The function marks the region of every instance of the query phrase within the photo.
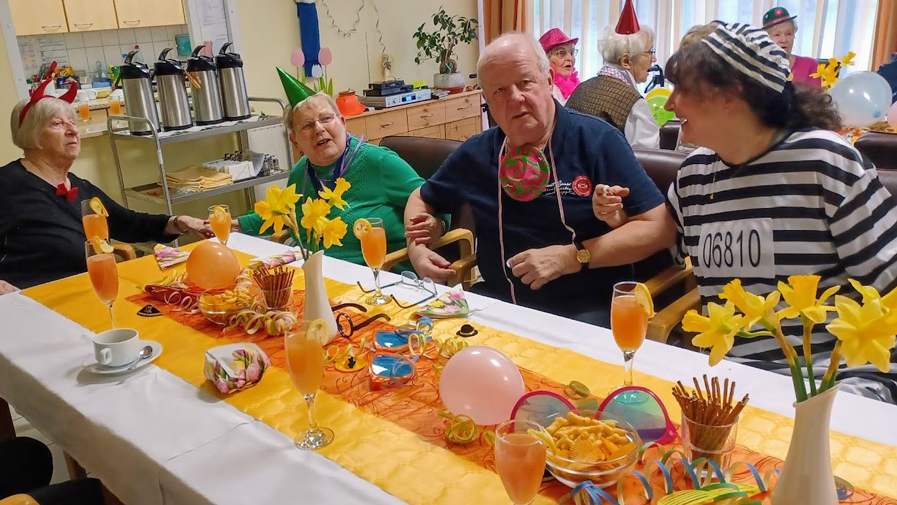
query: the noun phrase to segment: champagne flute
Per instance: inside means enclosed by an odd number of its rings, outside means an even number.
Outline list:
[[[373,271],[375,285],[376,289],[375,293],[366,300],[367,305],[377,306],[383,305],[389,302],[390,298],[382,294],[379,277],[380,271],[384,263],[387,249],[385,229],[383,226],[383,220],[379,218],[368,218],[371,228],[368,232],[364,234],[360,240],[362,252],[365,262]]]
[[[648,308],[641,303],[637,296],[638,282],[627,282],[615,283],[611,307],[611,327],[615,342],[623,353],[625,370],[623,386],[629,386],[633,384],[632,373],[633,357],[644,341],[646,334],[649,315]]]
[[[226,245],[231,229],[231,217],[228,205],[213,205],[208,208],[209,214],[209,224],[216,237],[222,244]]]
[[[89,241],[96,237],[103,240],[109,241],[109,233],[107,220],[106,216],[93,209],[90,204],[91,199],[86,199],[81,202],[82,218],[86,239]]]
[[[542,440],[529,431],[533,430],[545,433],[544,427],[532,421],[520,420],[509,420],[497,426],[495,432],[495,454],[497,471],[508,495],[514,505],[525,505],[531,503],[537,494],[542,483],[546,460],[546,447]]]
[[[109,245],[104,241],[97,239],[85,242],[85,249],[88,274],[92,285],[99,299],[108,306],[113,329],[116,327],[113,308],[113,304],[118,295],[119,281],[116,262]],[[109,247],[109,253],[99,246]]]
[[[90,116],[90,106],[89,101],[85,99],[78,102],[77,108],[79,117],[81,121],[85,124],[89,122]]]
[[[318,319],[311,321],[302,321],[299,330],[288,331],[285,335],[285,346],[289,374],[297,390],[303,395],[308,407],[308,429],[293,440],[297,448],[305,450],[314,450],[322,448],[330,444],[334,438],[334,434],[332,430],[320,427],[316,424],[314,403],[317,392],[320,388],[323,380],[323,370],[324,362],[322,342],[326,332],[326,326],[323,320]]]

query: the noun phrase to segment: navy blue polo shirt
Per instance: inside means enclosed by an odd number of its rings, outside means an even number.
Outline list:
[[[545,192],[530,202],[516,201],[498,189],[498,155],[506,135],[498,128],[494,127],[465,141],[421,188],[422,199],[440,213],[456,212],[466,201],[472,208],[477,239],[477,263],[484,281],[493,289],[510,291],[503,269],[514,283],[518,302],[535,306],[550,304],[572,297],[588,300],[609,300],[614,282],[633,279],[632,265],[592,269],[561,277],[534,291],[524,284],[502,263],[498,229],[498,195],[501,194],[506,259],[526,250],[573,243],[571,233],[562,225],[555,192],[558,187],[552,174]],[[629,145],[619,130],[600,119],[567,109],[556,102],[556,122],[551,144],[560,182],[560,192],[567,225],[575,229],[577,239],[583,241],[608,233],[611,229],[593,214],[591,196],[596,184],[617,185],[630,188],[630,195],[622,200],[628,216],[639,215],[664,203],[664,198],[636,159]]]

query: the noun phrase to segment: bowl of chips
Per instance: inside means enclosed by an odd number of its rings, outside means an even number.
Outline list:
[[[202,293],[198,299],[198,307],[201,313],[210,321],[218,325],[224,326],[229,324],[232,317],[241,311],[250,308],[259,300],[260,291],[253,283],[244,283],[226,291],[215,293]]]
[[[637,431],[626,422],[608,419],[598,420],[569,412],[566,417],[557,417],[541,437],[546,443],[546,465],[550,473],[559,481],[570,487],[574,487],[587,480],[602,488],[614,484],[626,474],[632,465],[636,462],[641,441]]]

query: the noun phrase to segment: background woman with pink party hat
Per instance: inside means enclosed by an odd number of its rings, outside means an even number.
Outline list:
[[[656,60],[654,53],[655,37],[652,28],[640,26],[631,0],[627,0],[618,23],[614,29],[608,28],[605,36],[599,43],[599,50],[605,63],[597,76],[582,83],[570,96],[566,104],[568,108],[604,119],[621,131],[631,146],[639,148],[659,148],[659,128],[647,103],[635,86],[639,83],[644,83],[647,79],[649,69]]]
[[[539,41],[549,60],[553,81],[553,97],[563,105],[580,83],[577,71],[575,67],[575,59],[577,52],[575,46],[579,38],[569,38],[560,28],[553,28],[541,36]]]

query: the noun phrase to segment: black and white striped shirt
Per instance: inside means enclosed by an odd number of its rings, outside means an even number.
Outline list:
[[[860,298],[847,281],[848,277],[877,288],[883,295],[897,286],[897,203],[880,182],[873,166],[864,166],[861,156],[851,145],[833,132],[813,129],[793,132],[758,157],[742,165],[730,166],[707,148],[698,149],[684,161],[667,197],[679,231],[678,258],[690,256],[703,302],[721,303],[719,295],[727,282],[738,277],[747,291],[765,296],[792,275],[813,274],[821,276],[819,294],[830,286],[842,286],[838,294]],[[840,369],[841,388],[897,404],[897,355],[892,350],[891,371],[884,375],[871,365]],[[737,339],[729,356],[738,361],[787,374],[789,370],[781,350],[773,338]],[[825,331],[825,325],[816,325],[812,341],[815,377],[821,380],[836,339]],[[782,321],[784,331],[801,356],[802,349],[800,318]]]

